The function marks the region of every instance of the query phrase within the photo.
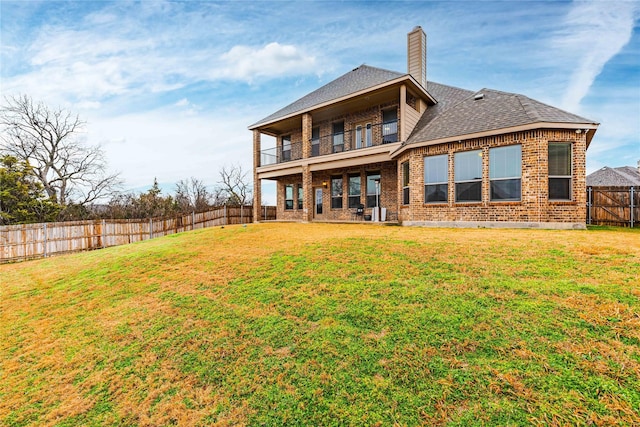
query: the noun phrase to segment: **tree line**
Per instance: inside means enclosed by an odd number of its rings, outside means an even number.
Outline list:
[[[87,145],[80,135],[85,123],[78,116],[62,108],[52,109],[41,102],[35,102],[26,95],[5,98],[5,104],[0,107],[0,225],[104,218],[123,219],[161,217],[190,212],[201,212],[217,206],[228,205],[237,206],[251,204],[251,186],[248,178],[249,174],[238,165],[226,166],[219,171],[219,179],[210,191],[204,181],[193,177],[181,180],[175,184],[174,194],[164,195],[156,179],[149,190],[141,193],[123,192],[119,174],[109,172],[104,152],[99,145]]]

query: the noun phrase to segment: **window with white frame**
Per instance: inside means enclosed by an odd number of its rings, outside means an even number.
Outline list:
[[[521,164],[522,158],[521,149],[521,145],[511,145],[502,147],[490,148],[489,154],[490,201],[517,201],[521,200]]]
[[[343,191],[342,187],[343,183],[342,177],[331,177],[331,209],[342,209],[343,205],[342,201]]]
[[[403,205],[408,205],[410,202],[409,174],[410,171],[409,166],[409,161],[401,163],[402,181],[402,201]]]
[[[475,150],[471,151],[461,152],[454,154],[454,170],[455,192],[455,198],[456,202],[480,202],[482,195],[482,150]]]
[[[448,157],[447,153],[442,155],[428,156],[424,158],[425,203],[440,203],[448,201]]]
[[[571,163],[572,153],[571,143],[548,143],[548,170],[549,182],[548,187],[549,194],[548,198],[551,200],[571,200],[572,162]]]

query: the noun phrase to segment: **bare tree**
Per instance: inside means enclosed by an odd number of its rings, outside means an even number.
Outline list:
[[[220,178],[218,190],[226,198],[225,203],[231,205],[247,205],[251,200],[251,183],[249,180],[249,171],[244,171],[240,165],[233,165],[231,166],[223,166],[220,172]]]
[[[28,95],[5,98],[6,105],[0,107],[0,124],[2,128],[0,149],[6,153],[28,162],[32,166],[34,173],[43,186],[49,198],[64,206],[70,204],[85,205],[109,194],[120,185],[118,174],[107,174],[104,153],[100,147],[86,145],[77,137],[85,124],[79,117],[66,110],[60,108],[56,110],[51,109],[41,102],[35,104]]]
[[[192,177],[186,180],[181,180],[176,184],[175,199],[179,209],[183,212],[193,211],[200,212],[209,208],[210,204],[211,195],[207,189],[203,181]]]

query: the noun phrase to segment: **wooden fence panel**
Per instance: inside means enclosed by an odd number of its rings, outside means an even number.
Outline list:
[[[636,227],[640,226],[640,188],[630,187],[590,187],[587,187],[587,223],[595,225],[608,225],[630,227]]]
[[[253,210],[251,206],[224,207],[204,212],[187,214],[174,217],[145,219],[117,220],[112,219],[0,226],[0,262],[14,261],[48,256],[53,254],[97,249],[131,243],[191,230],[215,226],[249,223],[253,221]],[[269,206],[262,209],[265,214],[261,220],[271,220],[276,218],[276,206]]]

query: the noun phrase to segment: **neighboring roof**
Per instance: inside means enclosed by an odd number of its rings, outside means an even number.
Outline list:
[[[253,128],[263,124],[271,122],[290,115],[308,110],[315,106],[370,88],[380,85],[385,83],[409,75],[369,66],[363,64],[360,66],[325,85],[248,127]]]
[[[430,114],[428,110],[418,123],[407,141],[408,144],[440,140],[447,138],[455,137],[543,122],[558,123],[589,124],[597,124],[590,120],[570,113],[518,94],[503,92],[486,88],[474,93],[457,88],[446,87],[439,98],[437,91],[432,84],[428,84],[429,89],[439,103],[445,102],[444,106]],[[457,99],[448,102],[444,101],[449,93]],[[459,100],[463,93],[467,95],[464,99]]]
[[[640,169],[629,166],[610,168],[606,166],[592,173],[587,176],[587,186],[640,186]]]

